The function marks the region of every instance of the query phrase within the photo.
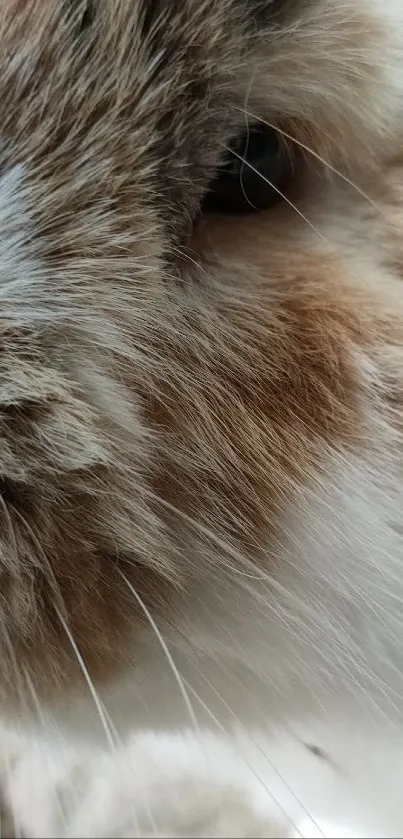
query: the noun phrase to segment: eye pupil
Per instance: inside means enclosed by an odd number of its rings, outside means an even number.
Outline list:
[[[203,210],[206,211],[235,214],[244,214],[268,209],[280,199],[282,191],[290,174],[290,167],[285,148],[280,143],[276,132],[260,122],[248,127],[245,132],[230,143],[226,158],[210,187],[204,202]]]

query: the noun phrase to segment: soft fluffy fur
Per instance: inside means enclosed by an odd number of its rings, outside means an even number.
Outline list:
[[[1,569],[0,695],[5,717],[45,729],[51,719],[77,733],[101,726],[109,742],[129,725],[207,724],[261,726],[325,708],[330,714],[335,695],[347,718],[359,710],[400,728],[403,690],[402,620],[402,465],[403,349],[402,243],[403,4],[398,0],[303,0],[296,2],[229,0],[105,0],[88,4],[55,0],[3,0],[0,15],[1,74],[0,291],[2,304],[0,373]],[[200,202],[230,138],[255,116],[279,127],[294,159],[295,177],[289,203],[249,220],[199,219]]]

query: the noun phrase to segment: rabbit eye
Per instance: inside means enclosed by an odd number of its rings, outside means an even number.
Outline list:
[[[276,132],[260,122],[248,127],[245,133],[231,142],[226,157],[215,178],[210,185],[203,204],[203,211],[231,214],[245,214],[268,209],[281,200],[283,191],[286,187],[291,175],[291,163],[285,147],[280,141]]]

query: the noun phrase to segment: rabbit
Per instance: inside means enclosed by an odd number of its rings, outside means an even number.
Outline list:
[[[336,714],[354,725],[385,726],[395,736],[402,722],[403,470],[403,331],[402,250],[403,4],[398,0],[3,0],[1,11],[0,354],[0,711],[4,724],[46,739],[56,726],[70,737],[107,744],[135,729],[237,727],[261,730],[321,713]],[[235,144],[258,124],[277,142],[272,177],[263,179],[269,198],[261,211],[216,199],[235,158],[239,188],[260,171]]]

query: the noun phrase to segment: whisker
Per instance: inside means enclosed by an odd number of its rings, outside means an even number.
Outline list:
[[[243,151],[245,158],[241,163],[239,175],[239,181],[243,196],[249,205],[253,210],[257,211],[258,209],[252,202],[247,194],[244,184],[244,172],[246,160],[246,156],[248,151],[250,138],[250,132],[249,123],[246,118],[246,114],[245,113],[246,129],[246,137],[244,149]]]
[[[231,744],[236,754],[241,757],[246,766],[248,767],[254,776],[269,795],[272,800],[279,809],[286,820],[294,829],[299,837],[302,837],[302,834],[298,827],[277,799],[273,793],[258,773],[244,755],[240,754],[231,740]],[[225,727],[207,705],[198,693],[187,680],[184,680],[188,688],[203,708],[203,709],[221,732],[228,738],[228,733]]]
[[[31,695],[32,699],[42,730],[46,731],[48,728],[47,722],[44,716],[39,699],[38,695],[28,671],[24,668],[24,674],[27,685]],[[67,827],[67,817],[62,803],[61,796],[58,784],[52,784],[52,793],[56,796],[57,807],[65,829]],[[48,772],[49,778],[51,781],[51,773],[45,753],[41,749],[41,755]],[[40,745],[40,740],[38,739],[38,745]]]
[[[246,140],[244,150],[245,158],[249,147],[250,137],[250,132],[249,121],[247,117],[248,114],[247,107],[255,80],[257,68],[255,68],[249,83],[246,93],[242,111],[244,115],[246,134]],[[252,209],[257,210],[257,208],[250,199],[246,192],[243,179],[245,161],[242,160],[239,174],[242,193],[245,199]]]
[[[345,174],[328,162],[310,147],[278,126],[265,119],[259,118],[251,112],[245,111],[246,115],[252,119],[258,120],[288,140],[304,150],[343,181],[354,190],[372,206],[376,211],[382,215],[384,214],[380,207],[373,201],[369,195]]]
[[[54,606],[59,620],[64,630],[73,650],[91,695],[102,725],[108,745],[112,752],[115,753],[115,741],[102,703],[97,693],[86,666],[83,658],[75,641],[67,622],[61,613],[57,606]]]
[[[55,576],[52,566],[37,536],[27,520],[22,515],[19,511],[13,508],[16,515],[18,515],[26,528],[43,560],[53,585],[53,594],[57,597],[58,605],[53,605],[72,646],[95,703],[98,712],[104,729],[105,725],[108,731],[107,740],[113,751],[115,750],[116,740],[116,732],[112,732],[113,726],[108,714],[100,701],[81,655],[70,631],[67,624],[68,619],[67,612],[60,588]]]
[[[256,174],[276,192],[295,212],[312,230],[321,240],[327,243],[327,239],[290,199],[286,195],[286,194],[265,176],[252,164],[233,149],[225,145],[226,150],[242,162],[252,171]]]
[[[184,681],[174,661],[166,642],[163,637],[155,621],[146,605],[132,584],[128,579],[121,569],[117,569],[123,579],[149,622],[159,642],[171,669],[185,704],[193,726],[198,734],[199,732],[199,725],[195,713],[184,685]]]
[[[107,710],[100,701],[81,655],[73,639],[67,624],[67,612],[60,588],[49,560],[38,538],[28,522],[17,509],[13,509],[14,513],[18,516],[30,535],[44,563],[49,575],[49,579],[52,583],[53,592],[66,618],[62,616],[59,609],[55,607],[59,618],[69,638],[89,688],[106,735],[108,746],[114,755],[118,746],[124,752],[124,745]],[[44,731],[48,726],[47,721],[45,721],[35,689],[28,671],[24,667],[24,676],[32,697],[35,708]],[[131,811],[137,836],[141,836],[135,805],[131,802]],[[65,817],[59,795],[58,802],[60,812],[65,822]],[[152,829],[156,832],[154,821],[150,813],[149,818]]]
[[[263,749],[251,733],[247,730],[233,710],[226,701],[218,690],[204,674],[200,673],[203,679],[211,689],[239,727],[245,732],[253,744],[262,755],[297,803],[318,831],[321,836],[325,839],[325,835],[302,801],[292,788],[288,782],[269,756]]]

